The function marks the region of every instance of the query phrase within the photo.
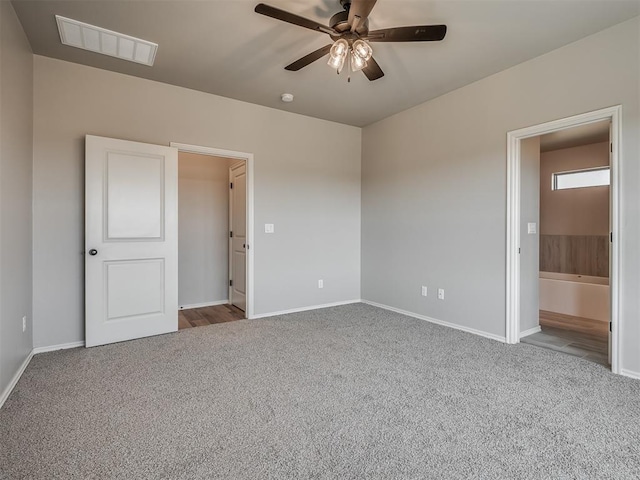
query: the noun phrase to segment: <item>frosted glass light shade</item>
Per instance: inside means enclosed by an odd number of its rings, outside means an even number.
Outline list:
[[[328,61],[328,65],[336,69],[338,73],[340,73],[344,65],[349,49],[349,45],[347,41],[342,38],[334,43],[330,51],[330,57]]]
[[[366,62],[372,57],[373,51],[369,44],[362,40],[356,40],[353,45],[352,49],[353,49],[354,54],[361,58]]]
[[[366,66],[366,62],[363,58],[352,52],[351,57],[351,69],[354,73],[361,70]]]

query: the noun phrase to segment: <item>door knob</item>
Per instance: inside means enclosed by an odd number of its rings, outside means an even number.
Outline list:
[[[89,253],[92,257],[93,256],[97,255],[98,251],[95,249],[91,249],[90,251],[89,249]]]

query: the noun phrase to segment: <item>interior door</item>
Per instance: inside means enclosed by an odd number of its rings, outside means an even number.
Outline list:
[[[230,276],[230,303],[246,312],[246,265],[247,233],[246,229],[247,207],[247,187],[246,164],[243,162],[230,168],[230,266],[229,270]]]
[[[177,148],[167,147],[86,135],[85,154],[85,334],[87,347],[116,342],[175,331],[178,327],[177,282],[178,253],[177,230]]]

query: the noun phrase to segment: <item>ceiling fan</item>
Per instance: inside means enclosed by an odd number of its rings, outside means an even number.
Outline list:
[[[368,42],[406,42],[439,41],[445,37],[447,30],[447,25],[429,25],[398,27],[369,31],[369,16],[377,0],[339,0],[344,10],[332,16],[328,26],[277,8],[261,3],[255,7],[255,12],[263,15],[329,35],[334,43],[325,46],[305,56],[285,67],[288,71],[297,71],[328,54],[330,55],[328,64],[340,73],[343,68],[348,57],[351,71],[362,71],[369,80],[373,81],[383,77],[384,73],[373,57],[373,50]]]

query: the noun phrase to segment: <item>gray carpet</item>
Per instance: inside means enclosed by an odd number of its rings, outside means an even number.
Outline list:
[[[0,413],[0,479],[216,479],[429,478],[492,479],[496,478],[611,479],[640,478],[640,381],[612,375],[602,366],[578,358],[528,345],[512,346],[359,304],[259,320],[235,322],[191,329],[173,334],[90,349],[77,349],[36,355]]]

